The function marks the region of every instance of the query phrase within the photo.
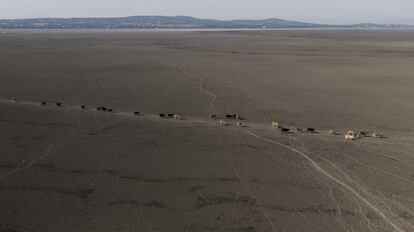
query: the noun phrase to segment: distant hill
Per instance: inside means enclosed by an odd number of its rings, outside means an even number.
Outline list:
[[[45,18],[23,19],[10,19],[0,20],[0,29],[89,29],[103,29],[107,28],[126,29],[151,29],[155,28],[174,29],[198,29],[202,28],[211,29],[228,29],[232,28],[237,29],[283,28],[329,28],[333,27],[340,28],[392,28],[411,27],[406,25],[384,24],[366,24],[346,25],[338,26],[308,23],[304,22],[292,21],[275,18],[260,20],[223,20],[201,19],[185,16],[130,16],[132,17],[110,18]]]

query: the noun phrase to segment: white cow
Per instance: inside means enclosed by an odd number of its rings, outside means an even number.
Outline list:
[[[346,134],[345,136],[345,140],[348,141],[355,140],[356,138],[356,136],[354,135]]]
[[[272,122],[272,127],[276,129],[278,128],[282,128],[281,127],[280,123],[276,122]]]
[[[347,135],[353,136],[355,140],[356,139],[357,139],[361,137],[360,133],[357,131],[349,131],[348,130]]]
[[[329,132],[329,134],[334,135],[338,135],[339,133],[337,129],[330,129]]]
[[[236,118],[237,120],[241,120],[241,118],[239,114],[237,112],[236,114]]]

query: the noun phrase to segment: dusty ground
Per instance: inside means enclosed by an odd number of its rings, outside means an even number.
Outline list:
[[[99,31],[43,32],[27,31],[0,35],[0,231],[400,231],[414,231],[414,104],[414,41],[414,31],[312,31],[187,32],[128,32]],[[387,138],[379,140],[368,138],[346,143],[342,136],[329,136],[326,130],[333,127],[345,131],[349,129],[378,130],[386,133]],[[239,112],[249,127],[219,127],[218,122],[207,118],[209,110],[220,114]],[[290,127],[316,127],[319,134],[282,134],[269,126],[274,119]],[[186,120],[159,119],[156,115],[162,112],[181,113]],[[113,107],[118,113],[98,112],[92,108],[100,105]],[[57,100],[67,105],[62,108],[52,106]],[[134,117],[131,111],[141,111],[144,116]],[[49,106],[39,106],[38,101],[49,101]],[[80,110],[79,105],[88,105],[90,109]],[[24,101],[17,103],[7,101],[14,98]]]

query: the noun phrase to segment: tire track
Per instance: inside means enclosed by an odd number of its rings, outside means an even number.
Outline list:
[[[377,213],[378,217],[379,216],[397,232],[407,232],[398,226],[382,211],[374,205],[349,185],[340,180],[329,173],[319,165],[311,158],[303,152],[295,148],[285,144],[279,143],[279,142],[262,137],[254,133],[250,130],[246,130],[249,134],[257,139],[270,143],[275,144],[279,146],[289,150],[300,155],[305,159],[309,161],[313,168],[317,171],[346,189],[350,192],[360,200],[367,206]]]
[[[313,153],[304,148],[304,143],[298,140],[297,140],[300,144],[300,149],[305,153],[310,154],[327,163],[331,166],[337,171],[345,178],[351,183],[358,187],[360,191],[372,197],[374,201],[379,202],[379,203],[382,207],[387,209],[390,214],[392,214],[392,218],[399,218],[399,216],[393,212],[393,210],[386,204],[384,200],[376,196],[366,188],[364,187],[359,183],[351,178],[345,171],[340,168],[335,164],[329,160],[324,158],[321,156]],[[361,209],[361,215],[363,215],[366,220],[368,224],[371,224],[369,219],[363,213]],[[412,224],[403,220],[402,221],[407,224],[412,228],[414,228]]]

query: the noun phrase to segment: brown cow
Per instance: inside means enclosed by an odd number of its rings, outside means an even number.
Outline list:
[[[296,128],[298,133],[305,133],[306,132],[304,128]]]

